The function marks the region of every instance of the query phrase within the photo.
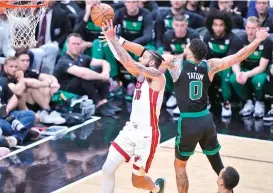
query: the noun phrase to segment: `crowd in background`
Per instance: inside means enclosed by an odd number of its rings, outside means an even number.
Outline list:
[[[14,49],[11,44],[9,30],[9,25],[6,15],[2,12],[0,16],[0,61],[1,65],[0,86],[0,97],[1,101],[0,116],[0,157],[9,153],[9,149],[27,140],[34,140],[40,138],[40,131],[33,127],[36,123],[59,125],[67,123],[65,117],[54,107],[65,98],[77,98],[86,94],[95,103],[97,115],[111,117],[115,116],[122,109],[110,101],[109,97],[122,97],[126,100],[132,100],[136,79],[127,72],[115,59],[108,46],[104,46],[99,38],[101,29],[93,23],[90,17],[90,11],[93,6],[101,1],[75,1],[63,0],[58,2],[50,1],[48,7],[41,17],[36,30],[37,46],[26,49]],[[123,2],[109,2],[115,11],[114,25],[118,26],[117,34],[128,40],[142,45],[149,49],[155,50],[161,53],[170,53],[178,57],[183,57],[183,51],[186,45],[194,38],[201,38],[207,45],[209,49],[207,59],[216,57],[221,58],[235,53],[240,49],[254,40],[258,27],[268,28],[269,32],[273,34],[273,2],[264,0],[250,1],[241,1],[223,0],[198,2],[200,1],[135,1],[127,0]],[[244,61],[240,64],[235,64],[230,68],[218,74],[211,88],[208,104],[210,109],[210,101],[214,101],[216,93],[220,94],[219,102],[222,106],[221,117],[232,117],[232,104],[240,100],[243,104],[239,112],[240,116],[252,116],[262,118],[266,121],[273,121],[273,101],[269,101],[269,106],[265,107],[265,95],[273,96],[272,36],[260,44],[258,48]],[[172,109],[174,115],[180,113],[176,103],[171,76],[167,70],[165,74],[167,79],[166,94],[166,106]],[[133,59],[138,60],[138,57],[132,54]]]

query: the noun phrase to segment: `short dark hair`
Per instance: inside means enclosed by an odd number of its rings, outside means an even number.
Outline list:
[[[70,33],[67,37],[67,41],[69,41],[70,37],[77,37],[82,39],[82,36],[80,34],[76,33]]]
[[[14,56],[8,56],[10,57],[6,57],[4,61],[4,65],[8,64],[10,61],[15,61],[18,59]]]
[[[186,15],[180,14],[176,15],[174,15],[173,20],[176,21],[183,21],[188,22],[188,19],[184,16]]]
[[[221,11],[214,8],[211,8],[209,12],[206,19],[205,23],[206,27],[211,34],[214,34],[214,32],[212,28],[213,21],[216,19],[222,20],[224,22],[225,26],[225,33],[228,34],[232,32],[233,24],[232,18],[230,13],[229,13],[225,11]]]
[[[224,187],[229,190],[231,190],[237,186],[239,182],[240,178],[239,173],[234,168],[229,166],[230,167],[226,167],[222,175],[222,179],[224,184]]]
[[[21,56],[22,55],[28,55],[29,56],[28,50],[26,49],[22,49],[24,50],[20,50],[16,51],[15,56],[17,58]]]
[[[189,49],[191,50],[191,51],[195,59],[199,61],[205,58],[207,54],[208,50],[207,46],[202,40],[198,38],[195,38],[190,41]]]
[[[151,62],[153,60],[156,67],[157,68],[159,68],[160,64],[161,66],[162,61],[165,61],[163,57],[157,52],[155,51],[149,50],[147,51],[151,54],[150,58]]]

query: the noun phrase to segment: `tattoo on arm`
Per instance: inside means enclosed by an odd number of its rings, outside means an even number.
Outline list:
[[[145,75],[153,77],[159,77],[163,74],[158,70],[156,69],[151,67],[147,67],[137,62],[136,63],[135,61],[134,66],[141,75],[142,73],[145,77]]]
[[[119,61],[124,65],[125,65],[133,61],[134,61],[132,57],[129,54],[120,44],[116,38],[110,41],[113,46],[113,47],[115,50],[119,58]]]
[[[178,191],[180,193],[187,193],[188,191],[189,185],[188,178],[186,172],[184,172],[176,174],[176,178]]]
[[[168,64],[168,66],[172,66],[173,67],[169,68],[170,75],[172,76],[173,82],[176,82],[179,78],[182,70],[181,67],[181,59],[175,58],[174,59],[174,60]]]

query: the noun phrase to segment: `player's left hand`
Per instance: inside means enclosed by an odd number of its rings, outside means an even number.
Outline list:
[[[106,21],[106,25],[105,22],[102,26],[102,31],[101,33],[105,36],[99,36],[100,39],[103,39],[101,41],[113,40],[115,37],[116,39],[116,27],[118,26],[114,26],[113,28],[113,22],[111,19],[109,23],[107,19]]]

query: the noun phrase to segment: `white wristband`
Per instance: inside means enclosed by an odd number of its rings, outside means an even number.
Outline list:
[[[123,37],[119,37],[119,40],[118,41],[120,45],[123,45],[125,43],[125,39]]]

